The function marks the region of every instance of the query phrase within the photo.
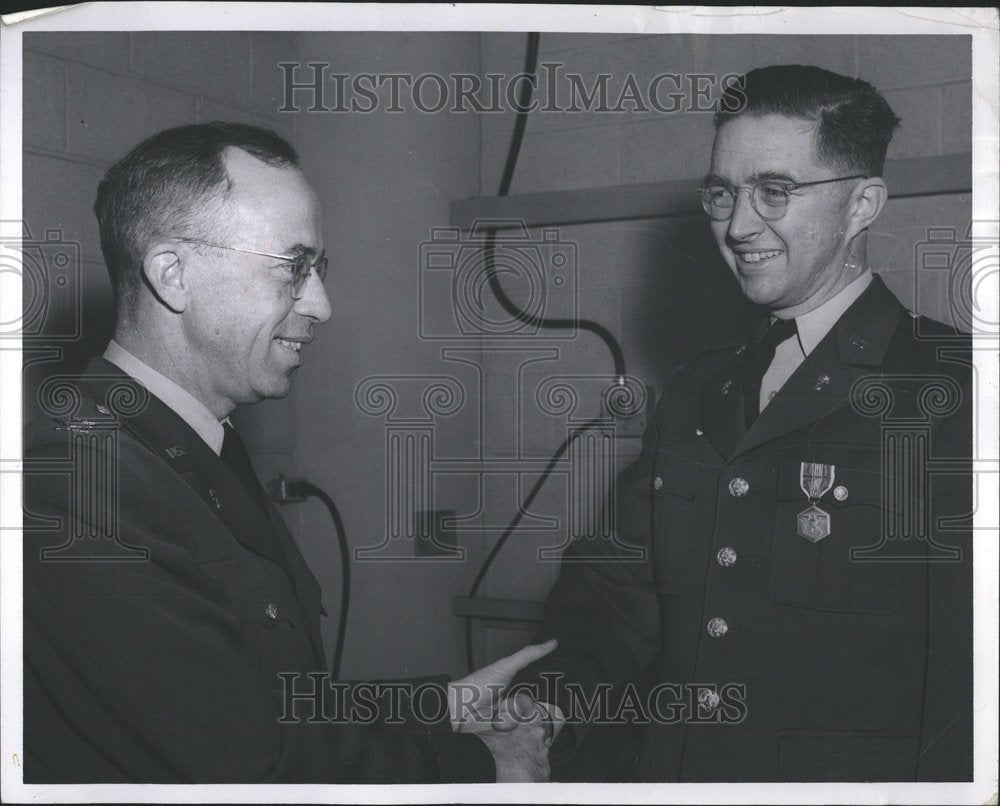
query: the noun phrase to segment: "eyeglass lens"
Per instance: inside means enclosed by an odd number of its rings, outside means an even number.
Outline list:
[[[300,298],[303,289],[311,273],[315,272],[319,278],[321,283],[325,281],[327,271],[328,261],[325,254],[321,254],[313,263],[310,255],[302,255],[296,258],[293,264],[293,294],[296,299]]]
[[[751,205],[762,217],[770,219],[780,218],[786,210],[788,199],[787,189],[781,183],[769,182],[761,182],[749,188]],[[715,220],[725,220],[732,216],[737,190],[718,185],[705,188],[702,194],[703,206],[706,212]]]

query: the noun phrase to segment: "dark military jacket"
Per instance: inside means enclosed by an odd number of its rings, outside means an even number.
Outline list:
[[[971,780],[972,746],[971,367],[968,338],[906,311],[877,276],[750,426],[745,428],[738,367],[740,343],[703,354],[671,374],[637,460],[616,485],[616,541],[579,541],[567,549],[559,578],[548,598],[540,638],[558,637],[560,647],[521,678],[542,685],[547,671],[550,696],[577,717],[553,750],[575,777],[620,780],[695,781]],[[620,687],[602,715],[593,695],[608,682]],[[829,535],[824,533],[813,506],[828,515]],[[576,685],[552,688],[555,678]]]
[[[370,705],[357,721],[335,706],[289,700],[287,694],[314,690],[305,673],[326,671],[320,629],[321,591],[281,518],[268,500],[266,517],[234,474],[180,417],[112,364],[96,358],[81,378],[49,378],[39,395],[48,415],[28,429],[25,458],[24,647],[24,715],[25,781],[31,783],[128,782],[431,782],[494,780],[494,765],[487,746],[473,736],[452,734],[446,708],[422,710],[440,716],[433,722],[417,719],[402,697],[390,714]],[[278,674],[299,675],[289,685]]]

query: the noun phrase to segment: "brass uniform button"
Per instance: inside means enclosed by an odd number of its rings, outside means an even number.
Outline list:
[[[720,638],[728,632],[728,626],[724,619],[717,617],[710,619],[707,625],[707,630],[709,635],[714,638]]]
[[[737,498],[740,498],[744,496],[749,492],[750,486],[748,482],[741,477],[734,477],[729,483],[728,488],[730,495]]]
[[[737,559],[737,553],[732,547],[722,547],[717,553],[716,558],[719,565],[726,568],[733,566]]]

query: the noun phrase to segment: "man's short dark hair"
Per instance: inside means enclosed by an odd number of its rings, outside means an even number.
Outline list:
[[[108,170],[99,185],[94,209],[99,225],[101,246],[119,310],[132,308],[142,281],[142,266],[145,252],[157,238],[167,236],[212,239],[212,228],[221,226],[220,215],[212,216],[212,203],[224,200],[232,186],[222,154],[229,147],[239,148],[270,165],[297,167],[298,157],[293,147],[271,129],[241,123],[212,122],[172,128],[159,133],[142,142]]]
[[[802,118],[817,123],[816,134],[817,152],[821,159],[847,172],[879,177],[883,171],[886,152],[894,130],[901,123],[883,96],[869,82],[840,75],[814,66],[792,65],[776,65],[749,71],[725,90],[714,119],[715,129],[742,115],[758,116],[772,114]]]

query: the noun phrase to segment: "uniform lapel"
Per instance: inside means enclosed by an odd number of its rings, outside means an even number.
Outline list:
[[[172,467],[215,514],[240,543],[253,552],[286,567],[285,561],[269,521],[265,518],[251,495],[224,463],[184,420],[154,395],[149,394],[147,404],[136,414],[119,418],[123,427],[139,440],[157,457]],[[103,403],[112,387],[123,382],[136,383],[131,377],[103,358],[95,358],[89,364],[85,375],[87,391]]]
[[[746,431],[742,386],[739,379],[738,350],[728,349],[714,365],[701,385],[699,393],[700,423],[701,427],[720,455],[727,458],[731,456]]]
[[[852,388],[858,379],[878,372],[892,336],[904,309],[877,275],[870,286],[844,314],[827,335],[799,367],[738,442],[731,456],[739,455],[819,420],[850,404]]]

